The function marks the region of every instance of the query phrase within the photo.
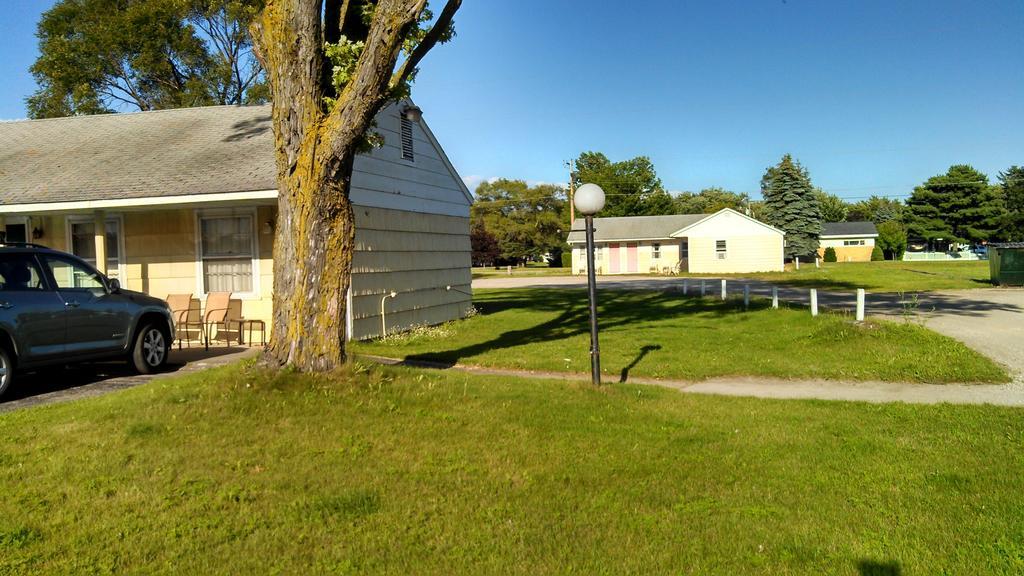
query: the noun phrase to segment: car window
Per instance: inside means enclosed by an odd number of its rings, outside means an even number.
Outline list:
[[[44,290],[44,285],[41,272],[35,259],[31,254],[0,254],[0,291],[19,291]]]
[[[105,285],[99,273],[76,261],[47,255],[46,262],[52,273],[55,282],[58,289],[80,289],[94,291],[105,291]]]

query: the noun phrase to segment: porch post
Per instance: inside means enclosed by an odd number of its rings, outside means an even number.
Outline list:
[[[106,237],[105,230],[105,212],[101,210],[94,211],[94,236],[95,248],[96,266],[97,270],[106,275],[107,271]]]

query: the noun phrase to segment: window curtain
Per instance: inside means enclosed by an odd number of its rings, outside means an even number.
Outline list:
[[[248,216],[231,216],[233,217],[201,218],[201,232],[204,284],[206,292],[253,292],[252,241],[252,218]]]

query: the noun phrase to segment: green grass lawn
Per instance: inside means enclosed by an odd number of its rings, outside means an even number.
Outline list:
[[[803,264],[798,272],[788,265],[785,272],[741,274],[735,276],[762,280],[803,287],[849,291],[858,288],[876,292],[912,292],[982,288],[992,288],[988,261],[942,262],[914,261],[886,261],[878,262],[824,263],[818,269],[813,264]]]
[[[630,375],[672,379],[699,380],[720,375],[930,382],[1007,382],[1007,372],[987,358],[952,339],[913,324],[876,321],[857,326],[849,316],[824,313],[813,319],[805,308],[770,309],[768,301],[753,299],[751,311],[743,311],[741,300],[720,301],[712,298],[684,297],[677,293],[602,290],[599,294],[602,369],[608,379],[621,379]],[[475,291],[475,305],[480,312],[471,318],[382,340],[354,343],[354,352],[412,359],[532,370],[589,372],[589,330],[586,292],[582,290],[514,289]]]
[[[477,279],[481,278],[510,277],[559,276],[567,276],[571,275],[571,269],[567,267],[551,267],[545,263],[531,263],[524,267],[519,267],[513,266],[511,276],[508,272],[506,267],[495,268],[493,267],[476,267],[472,268],[472,278]]]
[[[672,390],[631,385],[602,386],[377,368],[317,378],[285,373],[275,377],[238,365],[148,384],[108,396],[0,415],[0,574],[772,574],[1020,574],[1024,569],[1024,411],[1010,408],[765,400],[681,394]]]

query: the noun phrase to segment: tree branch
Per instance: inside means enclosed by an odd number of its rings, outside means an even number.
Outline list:
[[[461,5],[461,0],[448,0],[440,15],[433,26],[420,43],[415,48],[399,69],[393,76],[389,87],[393,89],[406,82],[424,56],[431,50],[450,27],[454,16]]]

